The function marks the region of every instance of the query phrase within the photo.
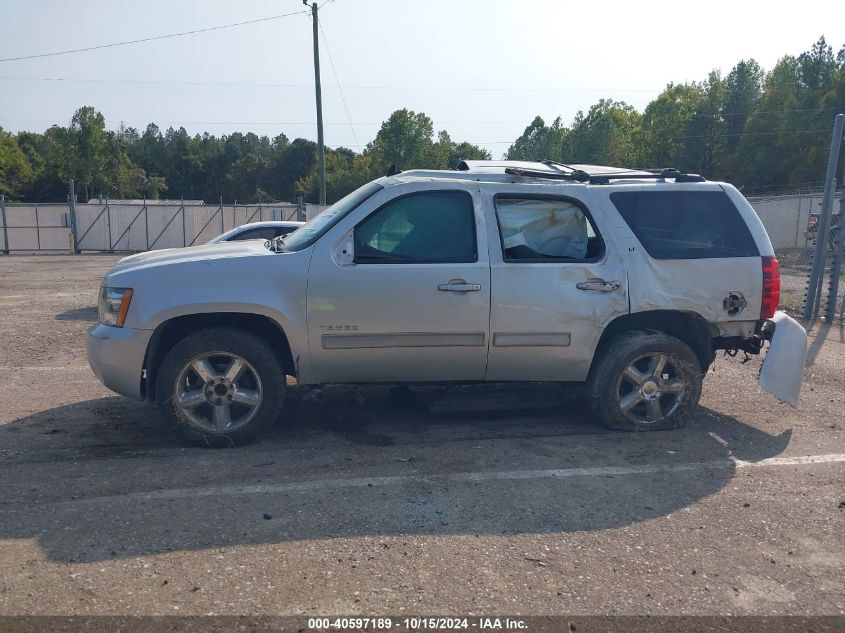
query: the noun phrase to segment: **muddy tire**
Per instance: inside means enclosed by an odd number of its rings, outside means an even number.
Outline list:
[[[703,378],[698,358],[688,345],[674,337],[656,331],[631,331],[620,335],[603,345],[591,374],[588,389],[591,410],[608,426],[615,429],[629,431],[662,430],[678,428],[684,425],[697,406],[700,398]]]
[[[286,385],[285,375],[275,354],[264,340],[246,331],[228,327],[202,329],[179,341],[165,357],[157,373],[156,386],[157,402],[165,418],[185,437],[196,444],[207,447],[228,447],[246,444],[254,440],[277,419],[284,401]]]

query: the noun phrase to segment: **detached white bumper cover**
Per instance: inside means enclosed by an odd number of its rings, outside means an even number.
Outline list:
[[[775,328],[758,380],[760,387],[777,398],[794,406],[798,403],[807,353],[807,335],[805,329],[796,321],[783,312],[777,311],[771,320],[775,323]]]

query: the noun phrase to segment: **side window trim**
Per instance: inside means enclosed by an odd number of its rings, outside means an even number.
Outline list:
[[[469,207],[472,212],[472,246],[473,254],[472,258],[443,260],[435,259],[431,260],[413,259],[399,259],[359,260],[357,249],[352,264],[357,265],[388,265],[439,264],[474,263],[479,262],[478,245],[478,225],[476,219],[476,199],[474,193],[464,188],[445,188],[441,189],[425,189],[404,193],[387,200],[374,209],[356,223],[352,230],[353,245],[356,241],[355,235],[359,227],[388,206],[404,198],[428,194],[445,193],[459,193],[467,197],[470,203]]]
[[[500,192],[493,195],[493,208],[503,264],[576,264],[593,263],[601,261],[607,253],[607,244],[586,204],[581,200],[569,196],[556,194],[507,192]],[[500,199],[523,200],[546,200],[563,202],[571,204],[580,209],[599,241],[600,249],[595,257],[574,259],[559,257],[537,258],[526,259],[509,257],[506,252],[497,203]]]

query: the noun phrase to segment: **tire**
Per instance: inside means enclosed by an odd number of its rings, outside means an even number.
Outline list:
[[[192,442],[205,447],[232,447],[252,442],[277,419],[283,405],[286,388],[285,376],[278,359],[264,340],[246,331],[230,327],[202,329],[179,341],[164,358],[157,373],[156,390],[157,403],[166,419],[172,423],[177,431]]]
[[[610,428],[627,431],[662,430],[681,428],[699,403],[703,378],[699,360],[690,347],[679,339],[656,331],[630,331],[616,337],[603,346],[592,372],[588,387],[591,410]]]

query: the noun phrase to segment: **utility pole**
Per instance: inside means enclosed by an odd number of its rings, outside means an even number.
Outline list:
[[[312,11],[313,33],[313,46],[316,100],[318,137],[319,167],[319,179],[320,183],[319,204],[326,205],[326,189],[325,154],[322,109],[319,55],[318,32],[318,6],[316,2],[311,5]],[[307,0],[303,0],[303,4],[307,6]]]

